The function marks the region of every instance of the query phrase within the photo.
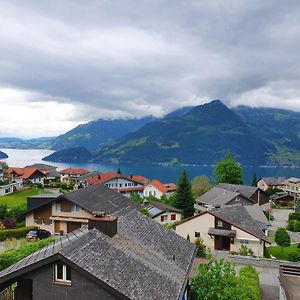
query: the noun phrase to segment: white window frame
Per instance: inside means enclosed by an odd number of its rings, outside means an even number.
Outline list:
[[[81,207],[76,204],[73,204],[71,207],[71,213],[77,213],[81,212]]]
[[[62,274],[63,278],[62,279],[57,277],[58,273],[58,263],[55,263],[54,266],[54,282],[57,283],[71,285],[71,280],[67,280],[67,265],[63,264],[62,265]]]
[[[55,206],[56,212],[61,212],[61,203],[57,202]]]

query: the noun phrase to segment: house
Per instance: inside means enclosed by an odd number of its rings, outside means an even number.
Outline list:
[[[100,178],[98,177],[102,175],[102,173],[98,171],[93,171],[91,172],[90,172],[80,176],[78,179],[78,182],[81,183],[85,180],[91,178]]]
[[[181,220],[181,211],[178,209],[170,206],[158,201],[151,201],[145,200],[143,204],[144,207],[148,209],[149,212],[152,219],[160,223],[161,224],[171,224],[173,223]]]
[[[294,205],[295,197],[285,192],[279,192],[277,193],[272,195],[271,198],[272,201],[281,206],[292,206]]]
[[[273,177],[261,177],[257,183],[257,187],[264,191],[268,190],[269,189],[277,189],[281,190],[284,185],[284,183],[286,180],[286,178],[284,177],[280,177],[277,176]]]
[[[280,287],[279,296],[279,300],[299,300],[300,290],[300,269],[299,265],[292,265],[288,264],[290,265],[280,265],[279,270],[279,277]]]
[[[288,178],[284,183],[284,185],[282,189],[282,190],[292,196],[296,198],[294,199],[299,199],[300,197],[300,178],[290,177],[292,178]]]
[[[121,193],[122,194],[127,197],[131,197],[129,196],[133,193],[135,193],[143,197],[144,185],[142,182],[136,180],[132,175],[129,177],[123,175],[115,172],[108,172],[102,174],[95,178],[88,178],[83,181],[83,186],[89,186],[87,185],[97,184],[101,183],[104,184],[111,189]]]
[[[166,183],[168,184],[164,184],[167,189],[167,193],[170,193],[175,192],[177,187],[176,188],[176,184],[172,183]]]
[[[74,300],[85,299],[94,300],[99,299],[112,300],[123,299],[142,300],[163,299],[186,300],[189,278],[195,253],[195,246],[139,212],[134,203],[119,193],[99,184],[80,189],[57,198],[82,207],[85,211],[86,225],[59,238],[52,244],[42,249],[8,268],[0,273],[0,290],[8,291],[11,286],[17,283],[17,287],[10,293],[14,293],[15,300],[41,299],[46,300],[55,299]]]
[[[79,177],[88,173],[90,173],[90,171],[85,169],[79,168],[68,168],[60,171],[61,176],[61,180],[63,183],[63,181],[67,182],[69,181],[73,181],[76,183],[78,183]]]
[[[218,188],[221,188],[230,191],[239,193],[242,197],[250,199],[255,204],[261,205],[265,204],[269,202],[269,195],[258,187],[248,186],[245,185],[227,184],[222,183],[217,185]]]
[[[5,169],[6,165],[7,166],[5,162],[0,161],[0,181],[4,181]]]
[[[22,181],[25,183],[31,182],[31,183],[44,185],[44,180],[46,176],[44,173],[39,170],[35,168],[28,167],[24,168],[16,168],[10,167],[7,169],[7,173],[11,181],[17,182]]]
[[[159,199],[164,195],[168,197],[170,196],[170,195],[174,190],[173,191],[171,186],[171,189],[162,183],[158,180],[151,180],[153,181],[149,181],[148,184],[145,185],[144,192],[144,197],[148,197],[153,196]],[[175,189],[176,191],[176,188]]]
[[[194,207],[196,211],[201,211],[211,209],[217,207],[222,207],[226,205],[240,204],[245,205],[252,205],[254,201],[244,196],[240,193],[236,191],[226,190],[227,189],[219,188],[218,186],[213,188],[207,192],[196,199],[195,202]]]
[[[1,185],[0,186],[0,196],[2,196],[10,194],[22,189],[23,189],[23,181],[18,181],[16,182],[11,182],[7,184]]]
[[[196,238],[202,238],[204,242],[211,250],[215,250],[238,251],[242,245],[245,245],[254,252],[254,255],[261,257],[264,255],[264,249],[265,243],[269,243],[259,223],[251,217],[245,206],[239,204],[237,205],[228,205],[220,208],[216,208],[188,218],[179,223],[174,226],[176,233],[185,238],[189,238],[193,243]]]
[[[46,175],[50,173],[55,171],[58,168],[55,166],[41,163],[38,163],[24,167],[27,168],[35,168],[42,172]]]

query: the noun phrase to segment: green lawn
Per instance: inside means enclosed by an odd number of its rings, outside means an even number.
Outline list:
[[[275,236],[268,236],[268,240],[272,243],[275,243]]]
[[[298,253],[300,252],[297,247],[297,244],[293,244],[289,247],[283,248],[283,254],[280,246],[278,246],[268,247],[269,253],[274,256],[278,259],[286,260],[289,253],[298,252]]]
[[[11,194],[4,196],[0,196],[0,204],[5,204],[9,207],[7,208],[12,208],[20,206],[22,206],[26,207],[27,203],[27,197],[39,194],[44,194],[48,193],[46,191],[42,189],[32,188],[33,189],[28,189]]]

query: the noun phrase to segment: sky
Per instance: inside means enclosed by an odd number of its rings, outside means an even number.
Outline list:
[[[59,135],[82,123],[101,118],[106,119],[142,117],[148,115],[161,116],[180,107],[202,104],[218,98],[230,107],[242,104],[256,107],[261,106],[289,109],[300,112],[300,1],[258,0],[213,0],[166,1],[148,0],[131,1],[123,0],[53,0],[49,1],[41,0],[0,0],[0,137],[11,136],[27,138]]]

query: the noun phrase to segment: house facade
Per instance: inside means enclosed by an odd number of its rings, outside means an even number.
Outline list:
[[[176,185],[171,183],[165,185],[158,180],[151,180],[153,181],[149,181],[145,186],[144,191],[144,197],[149,197],[153,196],[159,199],[164,195],[167,197],[171,197],[170,196],[176,189]]]
[[[80,175],[81,176],[90,173],[90,171],[85,169],[79,168],[68,168],[60,171],[60,179],[63,183],[63,181],[67,182],[69,181],[73,181],[76,183],[78,183]]]
[[[242,245],[245,245],[254,252],[254,255],[261,257],[264,255],[264,245],[269,242],[256,221],[252,218],[245,208],[241,205],[233,205],[211,210],[192,217],[185,220],[175,226],[175,232],[184,238],[189,238],[192,243],[198,238],[203,239],[205,244],[212,250],[238,251]]]
[[[294,197],[295,199],[299,199],[300,197],[300,178],[290,177],[292,178],[289,178],[284,182],[283,191]]]
[[[4,179],[5,173],[4,175],[5,171],[4,173],[6,164],[7,163],[0,161],[0,181],[3,181]]]
[[[27,167],[23,168],[19,168],[9,167],[7,171],[8,176],[12,182],[18,182],[23,181],[23,183],[31,183],[44,185],[44,181],[46,176],[44,173],[39,170],[35,168]]]

